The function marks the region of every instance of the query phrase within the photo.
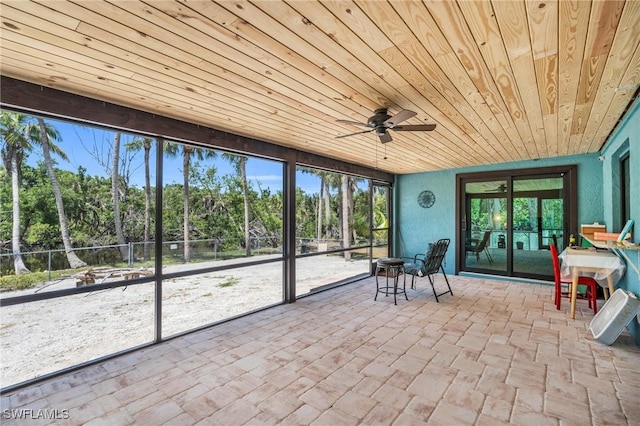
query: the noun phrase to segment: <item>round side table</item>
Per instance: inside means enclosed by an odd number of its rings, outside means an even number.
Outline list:
[[[404,269],[404,263],[402,259],[396,258],[382,258],[377,260],[375,273],[376,279],[376,294],[373,301],[377,300],[378,293],[382,293],[388,296],[388,295],[393,294],[394,298],[394,304],[397,304],[396,295],[403,292],[407,301],[408,299],[406,289],[406,277]],[[382,274],[386,275],[386,281],[381,286],[378,280],[378,276]],[[399,275],[403,275],[403,285],[402,289],[399,289]],[[390,286],[389,280],[390,276],[392,278],[392,282]]]

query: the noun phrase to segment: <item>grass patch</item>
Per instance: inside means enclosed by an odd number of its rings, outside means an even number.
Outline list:
[[[237,284],[239,281],[239,279],[235,277],[230,277],[221,283],[217,286],[221,288],[230,287]]]
[[[10,275],[0,276],[0,292],[20,290],[35,287],[44,283],[49,280],[49,272],[31,272],[31,273],[16,275]],[[63,270],[61,271],[51,271],[51,280],[53,281],[65,275],[76,272],[75,270]]]

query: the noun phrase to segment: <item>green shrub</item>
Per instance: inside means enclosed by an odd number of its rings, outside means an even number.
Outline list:
[[[0,277],[0,291],[12,291],[30,288],[42,283],[47,280],[47,274],[43,272],[32,273],[17,275],[8,275]]]

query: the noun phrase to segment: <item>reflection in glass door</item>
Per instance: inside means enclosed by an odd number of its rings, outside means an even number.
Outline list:
[[[508,219],[507,212],[507,181],[501,180],[494,181],[472,182],[465,183],[465,193],[466,217],[464,234],[465,254],[462,260],[464,269],[477,271],[506,272],[507,241],[508,237],[507,228]]]
[[[520,178],[513,181],[513,238],[514,244],[512,248],[513,268],[514,275],[553,275],[549,252],[549,243],[553,241],[553,236],[560,244],[564,235],[564,220],[563,177],[535,177],[533,178]],[[558,247],[561,251],[562,244]]]
[[[564,248],[568,235],[577,232],[576,166],[565,166],[531,169],[462,174],[457,175],[457,241],[456,272],[464,271],[536,279],[553,280],[553,273],[549,245],[555,240],[560,251]]]

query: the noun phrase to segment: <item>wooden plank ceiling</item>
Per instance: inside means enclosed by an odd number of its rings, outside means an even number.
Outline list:
[[[335,158],[399,174],[592,152],[598,151],[635,95],[640,82],[640,1],[504,1],[262,1],[49,1],[1,0],[1,74],[10,77]],[[434,132],[390,132],[394,140],[383,146],[373,132],[339,139],[334,137],[363,129],[335,121],[341,119],[365,122],[382,105],[393,115],[405,108],[418,113],[402,124],[437,124]]]

